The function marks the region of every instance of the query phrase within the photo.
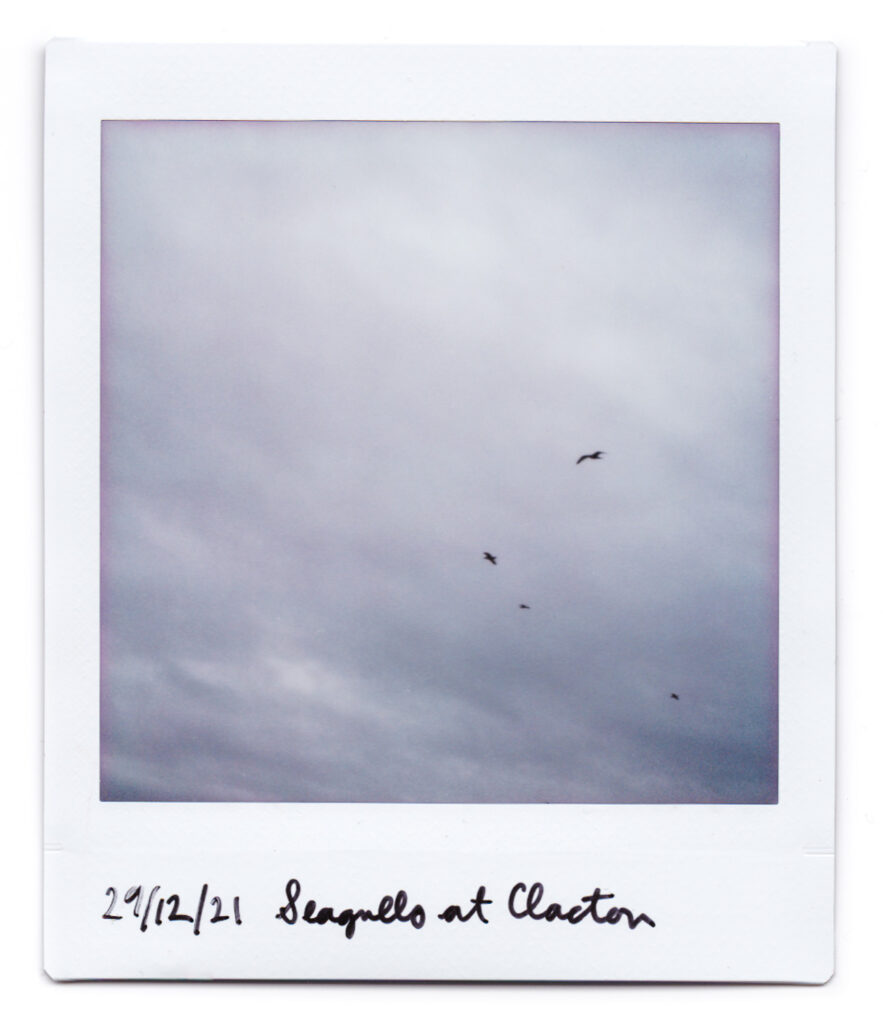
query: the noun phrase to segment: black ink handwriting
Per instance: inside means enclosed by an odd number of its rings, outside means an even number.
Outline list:
[[[144,888],[140,885],[129,887],[121,901],[130,907],[132,919],[140,919],[139,929],[143,934],[151,925],[159,927],[166,922],[186,922],[192,925],[193,934],[199,936],[203,920],[203,915],[209,890],[208,884],[202,884],[194,915],[181,911],[182,901],[180,894],[160,895],[161,886],[154,884],[144,900]],[[102,915],[105,920],[123,920],[124,915],[114,913],[118,896],[117,888],[109,886],[105,895],[110,897],[110,904]],[[222,900],[220,896],[212,896],[210,903],[216,909],[208,922],[214,924],[230,920],[231,915],[222,913]],[[239,895],[232,898],[232,918],[236,925],[242,925]]]
[[[416,930],[423,927],[426,917],[423,907],[418,902],[408,911],[408,894],[403,890],[399,890],[394,897],[385,894],[379,901],[376,910],[346,908],[336,913],[331,905],[318,908],[316,900],[308,899],[301,912],[296,905],[301,893],[301,885],[297,879],[290,879],[285,888],[287,903],[281,906],[275,917],[291,926],[301,919],[304,923],[321,925],[333,923],[343,927],[347,938],[351,939],[355,933],[357,922],[370,921],[388,924],[398,922],[411,924]]]
[[[488,921],[484,915],[483,908],[493,902],[491,899],[486,898],[486,887],[482,884],[478,889],[475,897],[471,898],[472,908],[464,914],[459,904],[451,904],[437,917],[449,923],[456,921],[466,922],[474,916],[487,925]]]
[[[634,914],[629,908],[611,906],[606,914],[599,912],[598,905],[601,900],[613,899],[615,894],[602,893],[600,888],[596,888],[592,894],[581,897],[580,903],[564,910],[559,903],[551,902],[543,909],[539,909],[543,899],[544,887],[540,882],[533,883],[528,890],[526,883],[518,882],[510,891],[508,902],[509,914],[518,919],[528,918],[550,922],[558,920],[565,921],[571,924],[577,924],[589,917],[597,924],[616,924],[622,919],[626,920],[630,929],[634,929],[643,922],[654,928],[656,923],[644,913]],[[522,900],[522,894],[526,894]]]

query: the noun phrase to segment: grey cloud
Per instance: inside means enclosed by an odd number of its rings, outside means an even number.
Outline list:
[[[102,472],[102,793],[105,799],[670,802],[776,799],[776,133],[772,126],[671,126],[106,123],[103,142]],[[610,453],[601,463],[574,466],[577,455],[598,446]],[[485,548],[500,554],[497,568],[480,561]]]

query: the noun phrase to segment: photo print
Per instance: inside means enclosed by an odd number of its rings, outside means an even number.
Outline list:
[[[100,797],[105,802],[241,802],[455,804],[775,804],[778,798],[779,126],[774,123],[110,120],[101,121],[100,506]]]

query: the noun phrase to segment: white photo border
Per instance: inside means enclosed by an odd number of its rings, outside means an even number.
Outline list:
[[[834,563],[834,47],[824,44],[755,48],[124,46],[57,41],[47,50],[45,144],[45,967],[53,978],[193,978],[635,980],[825,982],[833,972],[835,568]],[[113,119],[763,122],[780,124],[780,293],[779,802],[774,805],[462,805],[102,803],[99,799],[99,582],[100,122]],[[287,926],[278,916],[290,878],[299,878],[308,897],[340,907],[376,907],[379,897],[402,889],[427,909],[425,928],[361,922],[351,941],[336,927]],[[241,907],[242,926],[161,928],[104,917],[112,898],[137,885],[181,894],[183,912],[205,893]],[[655,928],[517,920],[505,908],[513,884],[537,882],[566,909],[599,886],[621,905],[654,918]],[[442,923],[436,915],[451,903],[469,904],[481,884],[487,888],[489,922]]]

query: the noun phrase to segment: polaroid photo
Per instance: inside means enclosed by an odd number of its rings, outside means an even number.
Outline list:
[[[833,972],[834,756],[834,49],[827,44],[753,48],[275,47],[121,46],[57,41],[47,48],[45,144],[45,479],[46,483],[45,970],[55,979],[345,979],[824,982]]]

